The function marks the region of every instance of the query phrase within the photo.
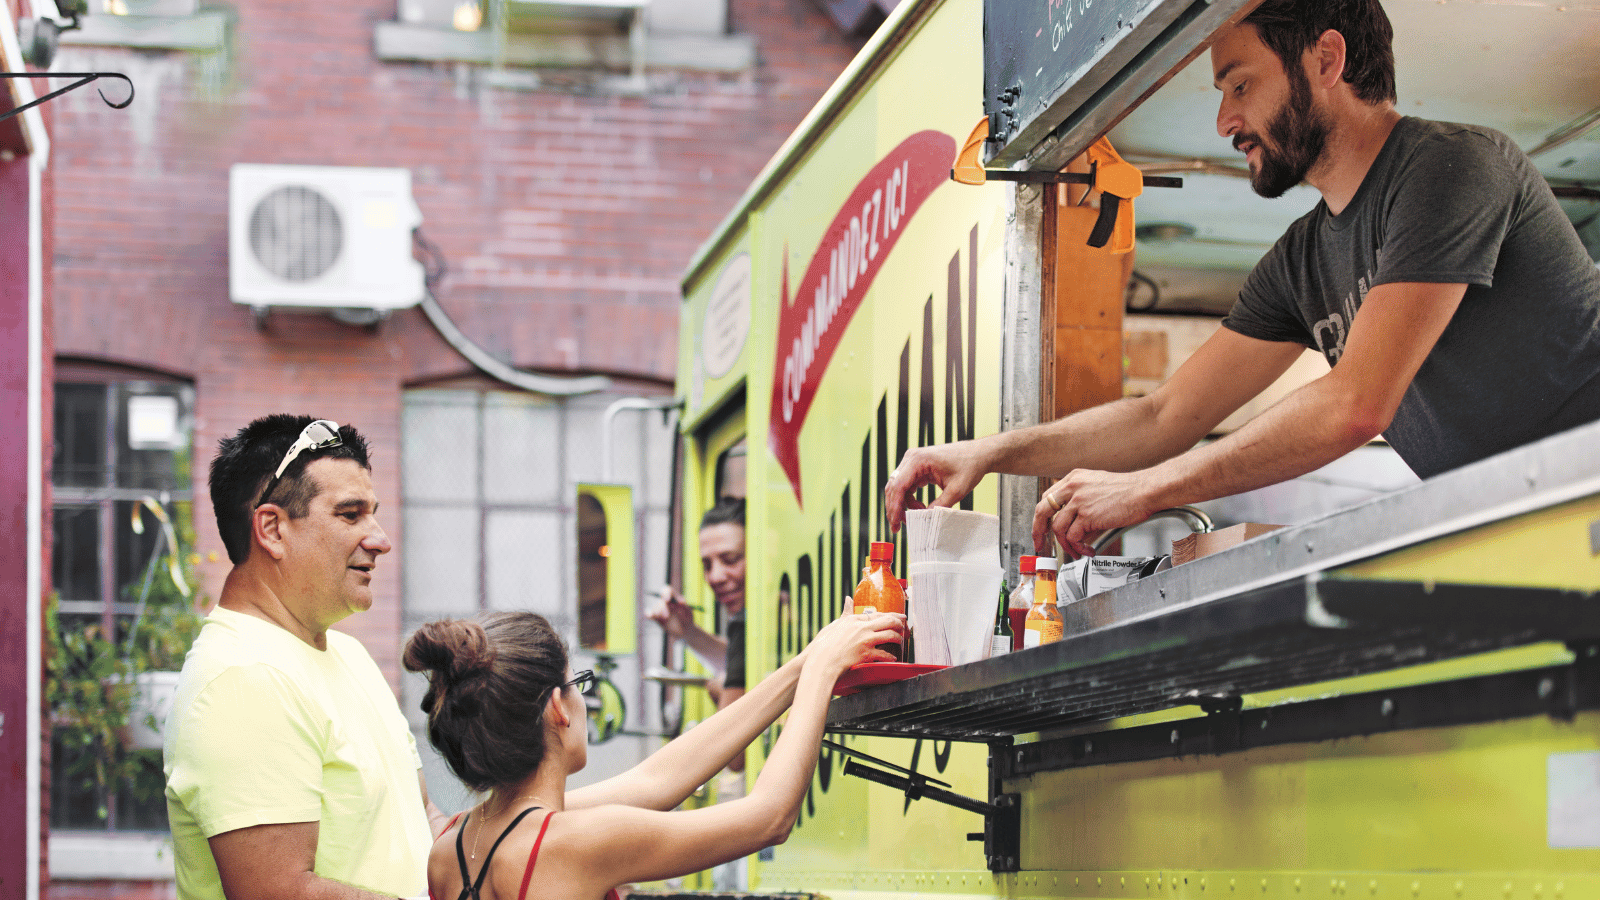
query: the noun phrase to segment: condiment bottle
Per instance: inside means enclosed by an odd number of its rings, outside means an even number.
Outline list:
[[[1019,559],[1019,584],[1010,594],[1008,612],[1013,638],[1013,649],[1022,649],[1027,614],[1032,605],[1035,591],[1035,568],[1037,557],[1032,555],[1022,555]]]
[[[1059,564],[1054,557],[1043,557],[1036,560],[1036,578],[1034,588],[1034,602],[1026,616],[1023,646],[1029,648],[1055,642],[1061,639],[1063,632],[1063,619],[1056,605],[1056,576]]]
[[[1013,630],[1010,623],[1007,586],[1003,580],[1000,591],[997,612],[989,656],[991,658],[1008,653],[1013,651]]]
[[[872,542],[863,578],[858,584],[853,595],[854,611],[858,613],[869,612],[883,612],[904,614],[906,610],[905,596],[890,567],[894,556],[894,544],[887,542]],[[891,653],[896,661],[904,661],[906,656],[899,640],[878,645]]]

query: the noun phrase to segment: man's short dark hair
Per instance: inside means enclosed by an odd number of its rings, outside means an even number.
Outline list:
[[[1351,85],[1356,96],[1371,104],[1397,100],[1393,48],[1393,30],[1389,19],[1378,0],[1266,0],[1244,19],[1246,23],[1255,25],[1263,41],[1280,59],[1287,70],[1299,71],[1303,54],[1328,30],[1338,31],[1346,42],[1346,60],[1343,79]]]
[[[251,539],[251,517],[259,495],[292,445],[314,417],[276,414],[256,419],[233,436],[219,441],[218,452],[210,467],[210,493],[219,531],[232,564],[242,564],[249,555]],[[319,488],[314,479],[303,476],[308,463],[314,459],[331,458],[351,459],[370,471],[366,441],[353,427],[346,425],[339,428],[340,446],[302,452],[286,470],[273,491],[271,501],[285,510],[292,519],[305,516]]]
[[[745,524],[745,499],[738,497],[724,497],[703,515],[699,526],[701,530],[715,525],[724,524],[734,524],[743,528]]]

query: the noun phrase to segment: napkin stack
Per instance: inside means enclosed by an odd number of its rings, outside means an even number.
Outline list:
[[[999,556],[999,519],[995,515],[945,508],[906,511],[908,570],[911,587],[910,625],[915,637],[917,664],[958,665],[988,658],[1003,570]]]

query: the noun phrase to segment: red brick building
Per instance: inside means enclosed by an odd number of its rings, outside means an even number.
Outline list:
[[[53,327],[56,401],[53,505],[42,514],[58,551],[51,571],[65,629],[124,618],[151,544],[128,533],[128,512],[149,495],[177,510],[192,500],[200,588],[215,598],[228,567],[206,497],[205,472],[216,441],[268,411],[304,412],[356,425],[370,440],[383,521],[398,551],[378,567],[376,606],[343,626],[362,640],[398,689],[402,635],[428,617],[510,606],[538,608],[575,633],[572,484],[605,478],[635,486],[644,584],[657,584],[666,566],[671,430],[658,413],[603,414],[619,397],[667,397],[677,352],[678,280],[691,255],[851,58],[889,3],[804,0],[656,0],[644,5],[475,0],[273,0],[213,8],[190,0],[93,0],[80,30],[66,32],[53,69],[124,72],[138,89],[131,107],[112,110],[89,88],[53,101]],[[445,314],[496,362],[551,377],[606,376],[606,390],[562,397],[521,392],[482,374],[413,306],[375,320],[360,308],[335,315],[279,307],[257,312],[230,294],[230,170],[237,163],[405,169],[426,238],[448,267],[433,293]],[[108,822],[97,815],[99,802],[58,783],[48,799],[52,896],[170,895],[170,860],[161,856],[159,804],[110,797]]]

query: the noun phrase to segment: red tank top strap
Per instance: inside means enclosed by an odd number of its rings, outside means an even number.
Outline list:
[[[554,815],[553,811],[547,815],[542,824],[538,835],[532,848],[516,900],[525,900],[526,894],[537,859],[542,841],[550,822]],[[609,898],[609,900],[615,900],[615,898]]]

